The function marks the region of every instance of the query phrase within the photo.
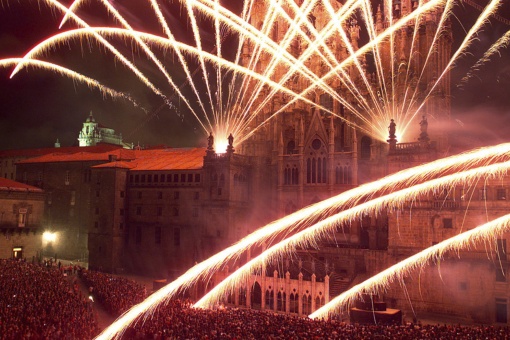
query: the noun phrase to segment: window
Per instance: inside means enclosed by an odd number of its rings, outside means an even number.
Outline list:
[[[173,216],[179,216],[179,208],[175,207],[173,209]]]
[[[186,181],[186,174],[181,174],[181,182],[185,183]]]
[[[96,190],[95,195],[96,197],[100,197],[100,191],[98,190]]]
[[[157,216],[162,216],[163,208],[161,207],[157,207]]]
[[[160,191],[158,193],[158,199],[162,199],[163,197],[163,193],[164,192]]]
[[[139,183],[140,179],[140,177],[137,173],[137,175],[135,175],[135,183]]]
[[[170,183],[171,181],[172,183],[172,175],[171,174],[167,174],[167,178],[166,181]]]
[[[138,199],[142,199],[142,192],[140,191],[137,192],[137,197]]]
[[[506,189],[502,188],[498,188],[497,191],[497,200],[506,200]]]
[[[188,174],[188,176],[187,181],[191,183],[192,181],[193,183],[193,174]]]
[[[179,181],[179,175],[178,174],[174,174],[174,180],[172,180],[176,183],[180,182]]]
[[[179,191],[175,191],[174,194],[174,199],[177,200],[178,200],[180,196],[180,192]]]
[[[142,207],[138,206],[137,208],[136,206],[136,215],[141,215],[142,213]]]
[[[27,214],[28,211],[27,208],[20,208],[18,212],[18,227],[24,227],[26,226]]]
[[[152,183],[152,174],[148,174],[147,177],[147,181],[148,183]]]
[[[70,173],[71,172],[67,171],[65,173],[65,185],[69,185],[70,183]]]
[[[99,227],[99,222],[97,221],[94,222],[94,226],[97,230]]]
[[[156,226],[158,227],[155,227],[155,244],[161,244],[161,240],[162,230],[160,226]]]
[[[192,212],[192,216],[194,217],[198,217],[199,215],[199,209],[196,207],[194,207]]]
[[[159,177],[156,173],[154,176],[154,181],[155,183],[159,182]]]
[[[217,188],[217,195],[220,196],[222,195],[222,188]]]
[[[196,191],[194,193],[194,200],[199,200],[199,193],[200,192]]]
[[[316,138],[312,142],[310,146],[308,147],[309,157],[307,160],[307,184],[318,184],[327,183],[327,178],[326,149],[324,145],[320,139]]]
[[[180,230],[179,228],[175,228],[174,231],[174,246],[180,246],[181,241],[180,236]]]
[[[162,174],[160,176],[160,182],[165,182],[165,176],[166,175]]]
[[[200,182],[200,174],[195,174],[195,182],[198,182],[196,183]]]
[[[145,183],[146,179],[146,175],[144,174],[142,174],[141,177],[141,182],[144,183]]]
[[[443,218],[443,227],[447,229],[452,229],[453,227],[453,222],[451,218]]]

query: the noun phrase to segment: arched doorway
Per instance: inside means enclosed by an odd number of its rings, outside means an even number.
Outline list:
[[[257,282],[255,282],[252,288],[251,295],[251,307],[255,309],[261,309],[262,293],[260,284]]]

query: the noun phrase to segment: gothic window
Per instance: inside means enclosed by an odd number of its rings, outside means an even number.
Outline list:
[[[292,140],[287,143],[286,155],[287,154],[294,154],[295,152],[294,153],[295,147],[295,142]]]
[[[291,168],[287,165],[284,170],[284,185],[289,185],[291,182]]]
[[[311,296],[305,294],[302,298],[302,308],[303,314],[308,315],[312,313],[311,306]]]
[[[277,297],[277,311],[283,311],[284,313],[286,306],[286,293],[284,292],[278,292]]]
[[[336,169],[335,170],[335,183],[338,184],[352,184],[352,171],[351,167],[347,165],[345,166],[337,165]]]
[[[307,170],[307,184],[320,184],[327,183],[327,164],[326,157],[327,153],[324,145],[320,139],[317,138],[312,141],[311,146],[308,147]]]
[[[370,159],[371,153],[371,146],[372,142],[370,137],[364,136],[361,140],[361,147],[360,158],[365,160]]]
[[[290,296],[290,307],[289,312],[292,313],[298,313],[298,311],[299,295],[296,293],[291,293]]]
[[[506,189],[502,188],[498,188],[497,191],[497,200],[506,200]]]
[[[298,173],[298,169],[295,164],[292,169],[291,178],[291,183],[297,186],[299,177],[298,179],[299,174]]]
[[[222,174],[221,173],[219,183],[219,187],[224,187],[225,181],[225,176],[226,175]]]
[[[266,290],[265,296],[266,300],[266,309],[274,310],[274,291],[272,290]]]

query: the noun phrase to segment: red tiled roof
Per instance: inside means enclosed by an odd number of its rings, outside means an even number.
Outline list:
[[[206,148],[167,148],[165,149],[133,150],[121,149],[103,153],[98,153],[82,152],[69,154],[63,153],[55,153],[27,159],[18,162],[18,164],[46,163],[69,162],[96,161],[104,161],[104,163],[93,167],[115,167],[128,168],[134,171],[171,170],[200,169],[203,165],[203,159],[206,153]],[[114,160],[109,156],[116,156]]]
[[[25,149],[11,150],[0,150],[0,158],[11,158],[18,157],[20,158],[35,157],[53,153],[65,153],[67,154],[81,152],[102,153],[118,149],[122,147],[122,146],[111,144],[102,143],[94,146],[81,147],[75,146],[70,147],[50,148]]]
[[[64,153],[57,153],[47,154],[39,157],[29,158],[18,162],[18,164],[46,163],[65,162],[97,161],[108,161],[111,154],[112,155],[116,156],[118,160],[130,160],[134,159],[134,151],[120,148],[109,152],[99,153],[88,152]]]
[[[3,191],[24,191],[39,192],[43,192],[43,190],[39,188],[22,183],[11,180],[10,179],[0,178],[0,190]]]
[[[135,162],[118,161],[114,161],[112,162],[106,163],[93,166],[93,168],[118,168],[131,169],[137,165],[133,163]]]
[[[188,170],[199,169],[203,167],[203,160],[206,153],[206,148],[175,148],[177,149],[169,148],[171,149],[147,150],[138,150],[136,156],[136,167],[132,168],[132,171],[170,170]]]

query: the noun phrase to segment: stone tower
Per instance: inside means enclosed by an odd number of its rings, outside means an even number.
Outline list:
[[[448,32],[435,37],[442,13],[437,11],[421,15],[418,23],[414,20],[406,22],[387,39],[383,40],[368,53],[358,55],[354,62],[348,62],[332,76],[326,76],[335,66],[347,60],[369,42],[371,33],[374,37],[384,33],[391,24],[417,9],[418,1],[404,0],[395,4],[394,8],[385,8],[382,1],[373,1],[372,11],[373,31],[369,33],[362,17],[354,12],[316,46],[311,46],[331,25],[331,9],[341,14],[342,1],[319,2],[308,13],[307,20],[295,17],[293,22],[299,22],[298,26],[292,26],[282,16],[276,15],[273,20],[266,20],[267,6],[259,1],[253,5],[250,20],[251,24],[296,59],[296,69],[301,61],[301,73],[297,71],[287,78],[288,64],[274,62],[274,56],[249,41],[243,45],[242,62],[244,66],[263,74],[269,69],[268,78],[295,92],[304,94],[302,99],[294,100],[294,96],[281,90],[273,93],[270,86],[258,87],[254,80],[249,90],[257,96],[252,107],[259,108],[249,129],[257,131],[249,139],[237,148],[239,153],[254,156],[259,164],[252,169],[256,178],[263,178],[271,185],[272,198],[261,192],[265,202],[271,202],[272,218],[281,216],[389,173],[388,160],[387,126],[394,117],[398,128],[404,125],[401,119],[386,112],[399,110],[418,113],[407,119],[418,130],[421,117],[434,117],[434,125],[450,118],[449,79],[446,75],[438,83],[439,71],[444,69],[450,56],[451,37]],[[448,140],[431,125],[429,139],[438,141],[437,147],[446,151]],[[312,84],[313,78],[318,79],[324,77],[328,87],[335,90],[328,92],[316,86],[313,91],[304,91]],[[296,0],[295,5],[287,4],[282,7],[289,16],[295,15],[304,2]],[[399,143],[418,141],[419,132],[411,133],[403,140],[397,135],[392,140]],[[407,104],[405,94],[415,92],[415,102]],[[310,56],[303,61],[298,57],[310,51]],[[254,195],[263,185],[254,184]],[[314,74],[305,77],[306,72]],[[387,132],[383,136],[379,130]],[[439,48],[431,49],[432,44]]]

